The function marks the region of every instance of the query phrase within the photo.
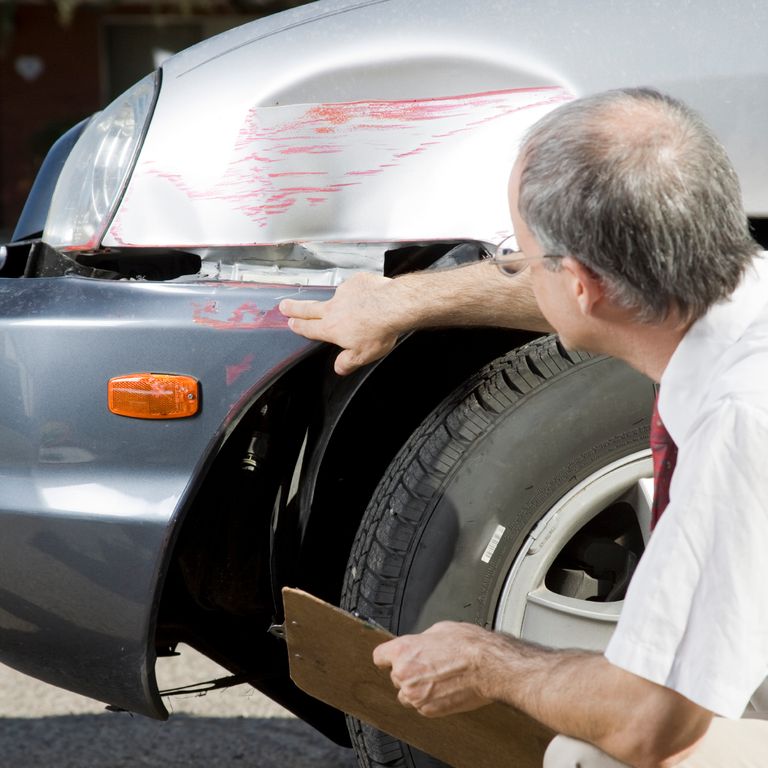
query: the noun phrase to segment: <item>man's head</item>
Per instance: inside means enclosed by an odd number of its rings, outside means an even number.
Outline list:
[[[634,319],[649,322],[662,321],[672,312],[688,322],[701,316],[713,304],[731,294],[756,251],[742,206],[739,183],[724,150],[697,114],[679,102],[649,89],[629,89],[607,92],[572,102],[547,115],[533,126],[524,141],[513,180],[517,211],[544,253],[570,255],[601,280],[612,303],[634,311]]]

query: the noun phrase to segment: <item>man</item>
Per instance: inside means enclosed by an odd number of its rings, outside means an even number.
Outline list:
[[[400,637],[375,649],[374,662],[390,670],[401,702],[428,717],[469,710],[495,699],[515,706],[568,737],[554,740],[546,766],[599,766],[625,764],[636,766],[763,766],[768,764],[768,722],[736,720],[768,674],[768,476],[762,465],[768,441],[768,268],[750,237],[736,177],[723,150],[697,116],[681,104],[648,89],[607,92],[563,106],[535,125],[524,142],[510,181],[510,212],[526,271],[511,279],[483,264],[447,273],[413,275],[392,281],[370,276],[351,281],[328,303],[282,303],[295,331],[343,345],[335,367],[342,374],[388,351],[405,328],[451,322],[555,328],[567,346],[619,357],[661,384],[658,410],[679,450],[667,506],[635,573],[617,629],[604,655],[543,649],[469,624],[440,623],[420,635]]]

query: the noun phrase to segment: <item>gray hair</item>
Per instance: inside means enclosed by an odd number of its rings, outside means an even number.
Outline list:
[[[693,320],[704,314],[711,305],[731,295],[758,249],[750,235],[737,177],[723,148],[698,115],[682,103],[650,88],[615,90],[573,101],[548,114],[531,128],[521,147],[523,166],[518,207],[522,218],[547,253],[572,256],[602,278],[614,302],[636,310],[640,322],[662,321],[674,307],[685,319]]]

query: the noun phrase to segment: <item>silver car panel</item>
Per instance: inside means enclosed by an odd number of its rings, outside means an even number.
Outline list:
[[[554,0],[474,3],[390,0],[372,3],[326,2],[249,24],[166,62],[161,95],[135,172],[104,243],[111,246],[249,245],[313,240],[355,242],[461,239],[488,240],[510,229],[504,202],[504,181],[520,134],[542,111],[529,108],[514,114],[513,89],[556,88],[555,103],[566,91],[576,95],[625,85],[652,85],[680,97],[699,109],[728,147],[741,177],[747,208],[752,215],[768,215],[768,157],[762,132],[768,121],[768,48],[764,44],[768,5],[760,2],[712,0],[694,5],[678,0],[648,4],[602,0],[574,5]],[[491,112],[506,108],[506,124]],[[542,104],[542,91],[533,90],[533,103]]]

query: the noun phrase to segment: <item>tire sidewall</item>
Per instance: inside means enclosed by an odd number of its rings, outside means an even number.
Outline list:
[[[501,415],[487,432],[468,444],[435,494],[412,545],[407,566],[394,602],[393,629],[398,633],[421,631],[440,620],[449,619],[492,627],[501,591],[510,567],[534,527],[555,503],[583,480],[603,466],[648,447],[648,420],[654,392],[650,381],[611,357],[585,361],[541,384]],[[495,549],[490,540],[503,529]]]

